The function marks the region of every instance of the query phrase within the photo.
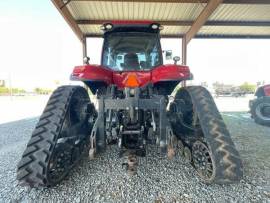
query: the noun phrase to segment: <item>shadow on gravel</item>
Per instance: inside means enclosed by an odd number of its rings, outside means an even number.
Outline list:
[[[203,184],[195,173],[192,167],[184,161],[181,157],[177,156],[172,160],[159,157],[155,147],[150,147],[148,151],[148,158],[139,158],[138,174],[130,177],[122,167],[123,159],[118,158],[118,151],[116,146],[109,147],[106,153],[99,155],[94,161],[89,161],[87,157],[79,163],[77,167],[73,169],[69,177],[59,185],[52,188],[44,189],[30,189],[18,186],[16,180],[16,166],[32,132],[38,118],[29,119],[12,122],[0,125],[0,202],[88,202],[188,202],[269,202],[270,198],[270,128],[255,124],[247,112],[223,112],[222,115],[226,123],[237,148],[239,151],[244,163],[244,178],[240,183],[229,185],[207,185]]]

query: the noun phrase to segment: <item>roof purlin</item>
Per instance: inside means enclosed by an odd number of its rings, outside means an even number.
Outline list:
[[[268,26],[266,27],[270,26],[270,21],[205,21],[207,22],[203,25],[212,26],[263,26],[261,27]],[[195,22],[193,21],[177,21],[174,20],[170,21],[155,21],[155,22],[165,26],[190,26]],[[101,25],[105,23],[111,22],[113,20],[76,20],[76,23],[79,25]]]
[[[208,0],[168,0],[147,0],[149,1],[141,0],[102,0],[100,1],[107,2],[142,2],[147,3],[145,2],[162,3],[207,3],[210,1]],[[260,4],[270,4],[270,1],[268,0],[224,0],[223,3],[224,4]],[[98,1],[96,0],[70,0],[73,1],[83,1],[87,2],[94,1]]]

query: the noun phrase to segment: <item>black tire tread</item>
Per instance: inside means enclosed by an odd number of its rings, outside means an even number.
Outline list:
[[[17,172],[17,179],[20,185],[34,187],[46,186],[50,186],[54,184],[48,181],[47,174],[47,170],[49,159],[53,152],[54,146],[56,142],[57,138],[60,133],[69,104],[72,96],[75,91],[85,91],[87,95],[86,89],[80,86],[62,86],[55,90],[51,96],[34,130],[20,161],[18,165]]]
[[[194,108],[198,115],[199,120],[204,136],[214,160],[215,171],[212,179],[204,182],[211,183],[217,183],[219,184],[230,183],[241,180],[243,176],[243,167],[241,159],[239,153],[236,148],[230,136],[230,134],[225,124],[221,115],[218,110],[214,101],[211,95],[204,87],[198,86],[190,86],[188,87],[182,88],[177,92],[176,97],[177,98],[181,91],[187,91],[191,98]]]
[[[261,125],[270,126],[270,122],[269,120],[265,120],[258,115],[257,116],[256,110],[257,106],[262,103],[269,103],[270,105],[270,96],[263,96],[265,97],[260,97],[253,101],[253,103],[251,107],[251,113],[252,117],[256,123]]]

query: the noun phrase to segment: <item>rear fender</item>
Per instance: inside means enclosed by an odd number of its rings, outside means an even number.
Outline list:
[[[105,87],[113,84],[117,85],[118,88],[123,89],[125,86],[125,82],[130,74],[135,74],[140,87],[144,86],[150,83],[154,84],[157,89],[166,89],[166,94],[170,94],[178,83],[182,81],[192,79],[191,73],[190,72],[189,67],[185,66],[175,65],[162,65],[155,68],[151,70],[145,71],[114,71],[110,69],[103,66],[97,65],[85,65],[81,66],[77,66],[75,67],[71,76],[71,80],[83,81],[86,85],[90,87],[94,94],[98,88],[105,86]]]
[[[265,96],[270,96],[270,85],[266,85],[265,87],[264,85],[264,90]]]
[[[191,79],[191,74],[188,66],[172,65],[164,65],[157,67],[152,70],[152,81],[154,84],[159,82],[170,81],[181,81]]]
[[[256,96],[259,98],[259,97],[270,96],[270,85],[264,85],[266,86],[262,86],[257,89],[255,95]]]
[[[77,80],[87,82],[102,82],[108,85],[112,84],[113,83],[112,70],[109,69],[105,67],[98,65],[84,65],[82,66],[76,66],[73,71],[71,75],[71,80]]]

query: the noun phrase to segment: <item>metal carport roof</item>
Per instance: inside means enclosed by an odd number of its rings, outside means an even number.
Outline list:
[[[193,37],[202,38],[270,38],[270,0],[149,0],[145,1],[141,0],[51,0],[73,30],[82,42],[84,47],[84,55],[86,55],[86,37],[101,37],[102,33],[100,26],[104,23],[114,20],[151,20],[159,23],[165,27],[161,32],[161,37],[182,38],[182,54],[183,64],[186,64],[186,53],[187,45]]]
[[[206,38],[218,37],[223,38],[270,38],[270,0],[180,0],[149,0],[145,1],[139,0],[102,0],[98,1],[90,0],[52,0],[60,12],[68,22],[79,38],[82,40],[83,36],[102,36],[100,25],[111,20],[152,20],[161,23],[165,29],[161,31],[161,35],[165,37],[182,37],[187,34],[198,20],[200,15],[205,14],[201,20],[202,26],[198,25],[199,29],[195,33],[195,37]]]

